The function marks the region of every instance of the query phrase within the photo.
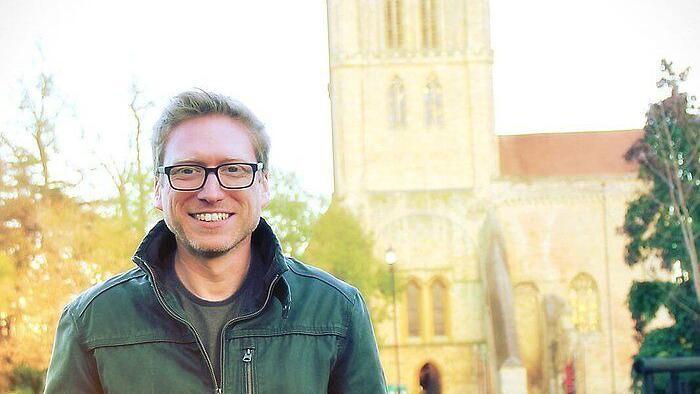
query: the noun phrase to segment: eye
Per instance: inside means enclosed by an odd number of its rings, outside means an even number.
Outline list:
[[[238,163],[236,164],[231,164],[221,167],[220,171],[220,175],[233,176],[248,176],[253,173],[249,165],[243,164]]]
[[[178,167],[173,167],[171,171],[171,175],[180,176],[187,176],[200,174],[202,172],[201,168],[194,166],[176,166]]]

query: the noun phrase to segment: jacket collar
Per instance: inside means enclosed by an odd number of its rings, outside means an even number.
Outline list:
[[[146,235],[137,249],[132,259],[137,266],[147,273],[153,283],[160,282],[166,264],[170,264],[170,258],[176,247],[175,237],[162,219]],[[260,260],[265,266],[262,282],[265,294],[276,278],[289,269],[282,252],[280,244],[272,229],[264,219],[260,218],[259,224],[252,234],[251,245],[260,256]],[[285,309],[288,309],[291,298],[290,290],[287,282],[282,276],[276,283],[273,293],[280,301]]]

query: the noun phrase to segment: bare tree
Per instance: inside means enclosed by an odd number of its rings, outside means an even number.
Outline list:
[[[41,187],[43,193],[45,196],[51,184],[49,169],[50,154],[55,152],[55,146],[56,140],[54,122],[59,113],[59,108],[53,108],[50,102],[54,94],[53,81],[53,77],[49,74],[43,72],[39,74],[36,90],[31,90],[25,86],[23,93],[23,97],[19,108],[29,114],[31,121],[27,128],[38,151],[38,160],[41,167],[41,172],[43,181]],[[38,92],[38,97],[33,97],[33,92]]]
[[[142,93],[135,82],[132,85],[132,99],[129,106],[135,122],[135,133],[134,140],[136,164],[134,170],[134,181],[136,185],[136,199],[135,203],[136,219],[137,228],[142,233],[146,232],[147,218],[147,210],[150,193],[149,189],[151,176],[151,171],[147,170],[143,164],[142,149],[141,141],[142,137],[142,118],[145,111],[154,105],[151,101],[142,102]]]
[[[129,214],[129,195],[128,191],[129,175],[132,169],[128,166],[120,168],[113,163],[110,165],[102,162],[102,166],[109,175],[117,191],[117,214],[123,223],[130,221]]]

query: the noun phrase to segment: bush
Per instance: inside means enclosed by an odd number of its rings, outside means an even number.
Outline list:
[[[18,393],[31,393],[38,394],[42,393],[45,380],[46,370],[38,370],[25,365],[21,365],[14,368],[10,377],[10,387],[13,392]]]

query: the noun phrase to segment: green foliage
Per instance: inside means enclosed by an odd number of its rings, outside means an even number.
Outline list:
[[[696,235],[700,229],[700,221],[692,220],[700,215],[700,163],[698,154],[700,146],[700,123],[697,117],[689,113],[690,105],[686,94],[677,92],[678,86],[682,80],[671,69],[670,63],[663,62],[666,75],[661,80],[672,87],[674,94],[658,103],[652,104],[648,112],[643,139],[636,143],[626,154],[627,159],[639,163],[640,167],[639,177],[649,185],[649,190],[628,206],[623,229],[630,239],[626,249],[625,261],[632,265],[651,257],[659,257],[665,268],[670,269],[674,262],[681,261],[685,270],[690,270],[690,260],[684,244],[681,226],[682,220],[690,224],[690,228]],[[681,193],[689,213],[680,212],[678,197]]]
[[[274,230],[279,239],[285,254],[295,257],[300,258],[308,244],[311,233],[311,226],[317,220],[319,206],[324,203],[321,199],[302,190],[299,180],[295,174],[278,171],[271,171],[269,180],[271,196],[271,201],[262,214]]]
[[[14,392],[40,394],[43,389],[46,371],[44,370],[38,370],[25,365],[20,365],[13,369],[10,379],[10,387]]]
[[[676,322],[673,326],[649,331],[644,336],[636,358],[649,357],[678,357],[697,356],[700,352],[700,327],[698,323],[698,316],[694,310],[698,310],[691,283],[686,281],[679,285],[668,283],[667,289],[668,291],[663,302]],[[682,379],[689,383],[690,393],[700,389],[700,373],[683,374]],[[669,374],[656,374],[655,379],[655,387],[658,392],[664,393],[669,384]],[[633,377],[637,382],[640,378],[633,373]],[[660,294],[665,290],[656,289]],[[640,286],[639,291],[644,291]]]
[[[385,264],[377,259],[373,254],[374,244],[371,235],[365,232],[356,218],[337,200],[333,200],[327,210],[312,227],[310,243],[303,256],[304,261],[323,269],[358,288],[373,309],[374,315],[379,316],[383,315],[382,302],[391,292],[389,272]]]
[[[622,229],[628,240],[625,251],[626,264],[635,265],[653,259],[661,262],[661,268],[679,275],[674,282],[654,281],[634,282],[628,296],[628,305],[633,317],[640,347],[637,357],[679,357],[700,355],[700,307],[694,287],[693,269],[697,260],[698,235],[700,230],[700,213],[700,122],[697,116],[692,114],[692,107],[686,94],[678,91],[680,84],[686,77],[688,70],[676,75],[670,62],[662,61],[663,76],[659,82],[658,87],[669,86],[672,91],[670,97],[651,105],[647,115],[643,138],[632,146],[624,157],[639,164],[639,177],[648,187],[635,201],[629,203]],[[660,307],[664,305],[675,322],[671,327],[651,329],[647,326],[655,317]],[[663,388],[669,378],[660,374],[657,379],[657,388]],[[692,387],[700,387],[698,376],[690,376]],[[635,386],[639,387],[638,377],[634,376]]]
[[[673,287],[672,283],[660,281],[655,281],[639,282],[635,281],[632,286],[628,294],[627,303],[635,321],[635,329],[641,336],[647,324],[653,320],[659,308],[667,302],[669,293]]]

